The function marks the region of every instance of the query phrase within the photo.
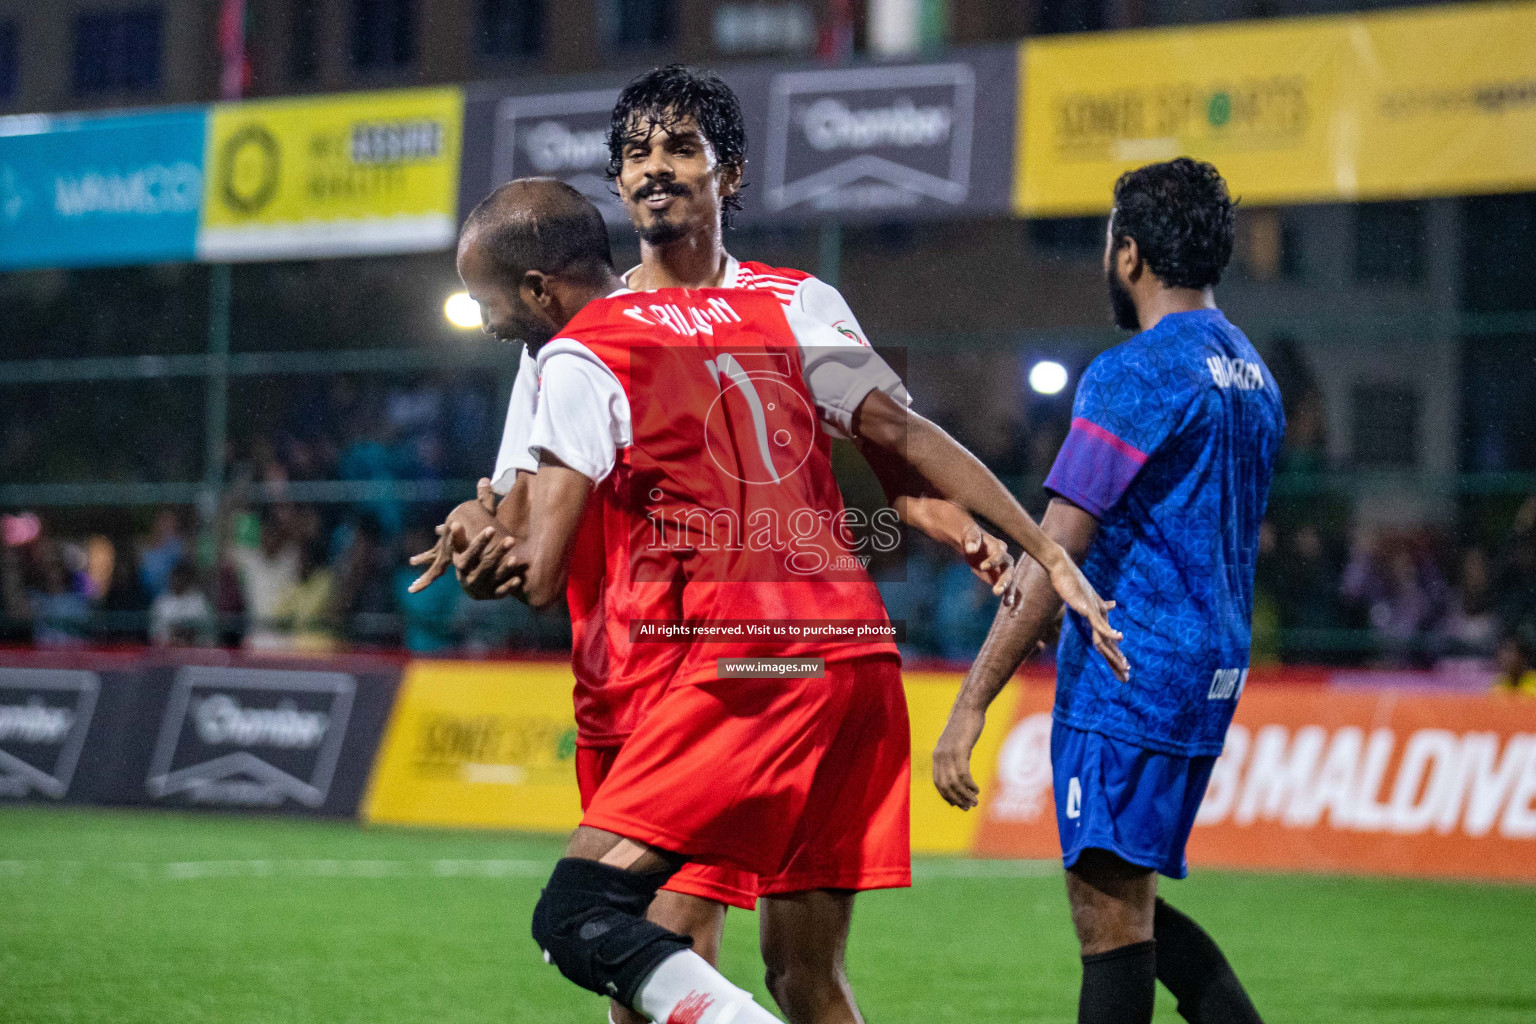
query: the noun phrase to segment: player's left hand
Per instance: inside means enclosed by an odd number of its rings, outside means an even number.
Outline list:
[[[445,524],[439,524],[435,531],[439,539],[432,548],[412,556],[408,563],[413,566],[427,564],[428,568],[409,586],[408,592],[413,594],[421,591],[441,577],[453,563],[452,535]]]
[[[1115,602],[1102,599],[1074,561],[1062,550],[1059,557],[1051,560],[1053,564],[1047,567],[1052,585],[1068,606],[1084,618],[1092,630],[1093,645],[1106,660],[1117,677],[1123,682],[1129,681],[1130,665],[1118,646],[1124,635],[1109,624],[1106,614],[1115,606]]]
[[[1009,584],[1014,560],[1003,541],[981,529],[979,525],[973,522],[967,528],[963,543],[963,554],[975,575],[991,588],[994,596],[1001,597]]]
[[[985,713],[957,705],[953,709],[934,751],[933,758],[933,781],[941,796],[951,805],[964,810],[973,809],[979,803],[979,787],[972,776],[970,765],[973,750],[982,733],[985,723]]]

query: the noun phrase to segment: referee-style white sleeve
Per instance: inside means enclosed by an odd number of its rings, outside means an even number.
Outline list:
[[[803,376],[823,421],[838,436],[851,437],[854,413],[871,391],[880,390],[905,406],[912,400],[901,380],[877,353],[866,344],[853,341],[828,325],[791,307],[784,311],[800,346]]]
[[[538,371],[537,363],[523,346],[521,353],[518,373],[515,377],[495,468],[491,478],[493,489],[500,495],[506,495],[514,484],[517,471],[537,472],[537,463],[529,453],[529,440],[534,422]]]
[[[544,451],[599,484],[615,466],[617,449],[630,445],[630,409],[622,386],[609,368],[581,344],[570,339],[558,339],[545,346],[538,359],[539,387],[536,412],[528,447],[535,464]]]

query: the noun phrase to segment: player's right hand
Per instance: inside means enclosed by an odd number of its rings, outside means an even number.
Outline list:
[[[497,525],[485,526],[471,541],[461,524],[455,523],[452,528],[457,533],[453,561],[460,584],[469,596],[477,600],[493,600],[500,596],[498,590],[506,580],[501,567],[514,545],[514,538]]]
[[[979,803],[979,787],[971,774],[970,765],[972,753],[985,725],[985,713],[957,705],[953,709],[934,751],[933,758],[933,781],[940,794],[947,803],[963,810],[973,809]]]
[[[1063,551],[1048,569],[1053,587],[1066,604],[1086,620],[1092,631],[1093,645],[1106,660],[1117,677],[1124,683],[1130,680],[1130,665],[1118,646],[1124,635],[1109,624],[1107,614],[1115,605],[1114,601],[1107,602],[1102,599],[1074,561]]]

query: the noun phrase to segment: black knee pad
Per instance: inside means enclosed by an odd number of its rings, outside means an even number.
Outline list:
[[[567,979],[588,990],[631,1006],[638,987],[665,958],[692,946],[692,940],[645,920],[643,916],[667,874],[642,875],[583,859],[566,858],[559,861],[534,911],[531,933],[547,958]]]

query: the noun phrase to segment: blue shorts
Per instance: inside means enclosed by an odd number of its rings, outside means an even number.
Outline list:
[[[1064,866],[1071,869],[1084,849],[1095,848],[1113,852],[1126,861],[1176,879],[1187,876],[1185,847],[1216,760],[1215,756],[1183,757],[1156,752],[1116,739],[1053,722],[1051,740],[1053,787]]]

